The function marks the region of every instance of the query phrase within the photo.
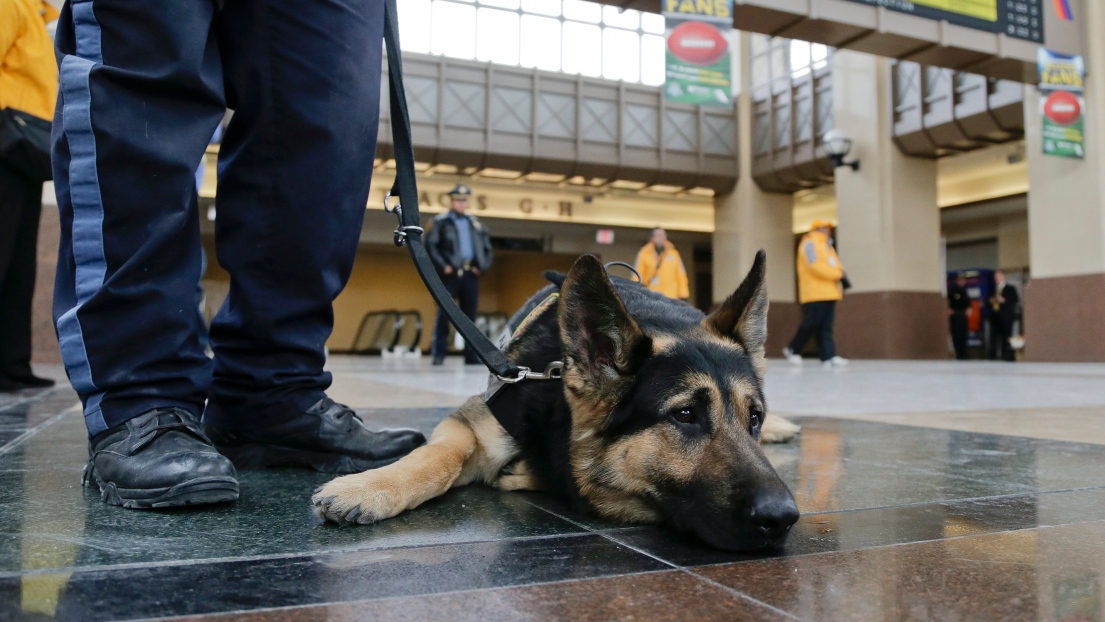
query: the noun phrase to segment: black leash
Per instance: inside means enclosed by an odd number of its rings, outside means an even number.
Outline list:
[[[425,285],[446,316],[497,381],[498,388],[526,380],[557,379],[562,366],[559,362],[553,363],[543,372],[534,372],[530,368],[516,365],[478,329],[460,309],[442,283],[425,248],[419,214],[419,197],[416,182],[410,120],[403,84],[396,0],[385,0],[384,39],[387,53],[390,94],[391,123],[396,164],[396,177],[393,187],[384,200],[385,211],[396,214],[399,224],[393,236],[396,246],[406,246]],[[396,194],[400,201],[391,207],[387,201]]]

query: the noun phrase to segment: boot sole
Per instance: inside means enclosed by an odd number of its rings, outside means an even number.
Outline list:
[[[352,474],[385,466],[399,460],[402,456],[380,460],[369,460],[357,459],[345,454],[314,452],[264,444],[250,444],[238,446],[221,446],[216,444],[216,449],[231,461],[236,468],[244,470],[283,466],[305,466],[320,472],[338,474]]]
[[[120,488],[113,482],[106,482],[99,478],[90,464],[87,468],[93,472],[86,473],[82,483],[89,488],[96,487],[100,492],[101,502],[130,509],[154,509],[235,502],[239,497],[239,486],[237,480],[231,477],[216,476],[195,478],[167,488],[147,489],[130,489]]]

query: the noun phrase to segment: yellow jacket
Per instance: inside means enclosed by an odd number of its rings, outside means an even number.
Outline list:
[[[635,264],[635,268],[641,276],[643,282],[649,289],[663,294],[671,298],[685,299],[689,297],[688,277],[684,265],[678,252],[670,241],[665,243],[663,253],[657,253],[655,246],[650,242],[644,245],[638,253]]]
[[[44,25],[58,17],[58,11],[42,0],[0,0],[0,109],[14,108],[46,120],[53,118],[58,86],[58,71],[52,42]]]
[[[843,268],[834,248],[829,242],[828,236],[815,230],[805,235],[800,242],[796,260],[799,289],[799,301],[803,304],[812,302],[841,300],[842,296],[840,281],[844,273]]]

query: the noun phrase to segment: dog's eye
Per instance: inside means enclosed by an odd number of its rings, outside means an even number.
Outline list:
[[[759,407],[753,406],[750,410],[750,430],[757,430],[762,424],[765,416],[763,411]]]
[[[692,408],[688,407],[674,409],[671,413],[670,416],[676,421],[683,424],[692,424],[696,422],[696,416]]]

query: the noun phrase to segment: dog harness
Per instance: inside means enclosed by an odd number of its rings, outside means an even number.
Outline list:
[[[500,425],[517,441],[521,441],[524,433],[524,412],[522,406],[525,391],[525,387],[518,384],[521,380],[505,380],[493,372],[489,375],[487,388],[483,396],[485,402]],[[498,346],[505,351],[510,343],[520,338],[537,320],[547,310],[558,303],[559,293],[554,291],[532,309],[512,332],[506,327],[500,334]],[[552,361],[541,375],[532,375],[526,379],[537,380],[558,380],[562,378],[563,361]]]

